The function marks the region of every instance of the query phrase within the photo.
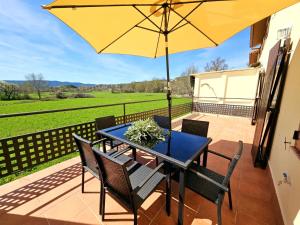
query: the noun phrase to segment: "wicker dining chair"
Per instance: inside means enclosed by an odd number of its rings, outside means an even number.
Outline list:
[[[75,134],[72,134],[79,151],[81,160],[82,168],[82,178],[81,189],[82,193],[84,193],[84,189],[85,173],[87,171],[90,173],[95,177],[100,180],[101,176],[98,167],[97,161],[94,154],[92,149],[94,145],[98,143],[100,141],[92,142],[87,140]],[[130,149],[125,149],[119,152],[115,151],[114,152],[106,153],[112,156],[117,157],[117,159],[125,163],[133,163],[133,162],[132,158],[120,153],[124,153]],[[102,206],[100,200],[100,210],[98,211],[101,211]]]
[[[96,118],[95,121],[95,126],[97,131],[103,129],[109,128],[111,127],[116,126],[116,121],[115,116],[107,116],[105,117]],[[119,146],[123,144],[123,143],[117,140],[113,140],[111,139],[105,138],[101,135],[97,133],[96,134],[98,139],[101,140],[102,138],[102,140],[106,139],[103,143],[103,151],[106,152],[106,146],[107,142],[109,144],[111,149],[116,148],[118,149]]]
[[[138,224],[137,223],[137,210],[156,188],[165,178],[166,176],[157,171],[164,165],[162,163],[154,169],[152,169],[144,165],[140,164],[136,162],[135,167],[129,170],[126,162],[121,162],[117,157],[122,153],[112,156],[104,153],[100,151],[94,150],[94,154],[96,159],[97,159],[99,171],[101,171],[102,178],[101,179],[101,194],[102,209],[101,213],[103,222],[105,218],[105,200],[106,190],[109,192],[117,199],[131,210],[133,211],[134,215],[134,225]]]
[[[183,119],[182,122],[182,126],[181,131],[187,133],[204,137],[207,137],[209,125],[209,122],[207,121],[202,121],[187,119]],[[207,159],[207,152],[208,148],[206,148],[203,153],[203,158]],[[198,160],[197,158],[197,164],[200,165],[200,157],[202,156],[199,156]],[[204,164],[206,163],[205,161]],[[204,166],[206,166],[205,164]]]
[[[205,167],[200,167],[194,164],[187,170],[186,177],[186,187],[197,193],[205,198],[210,201],[217,205],[217,209],[218,225],[222,225],[221,209],[225,193],[228,192],[229,204],[230,209],[232,209],[232,203],[230,183],[230,178],[241,156],[243,149],[243,142],[239,141],[238,149],[233,158],[224,155],[210,150],[207,152],[214,154],[230,161],[226,175],[224,176],[209,169]]]
[[[184,132],[200,136],[207,137],[209,125],[209,122],[207,121],[203,121],[187,119],[183,119],[182,122],[182,127],[181,131]]]
[[[153,119],[160,127],[167,129],[170,129],[169,118],[169,117],[157,115],[155,115],[154,114]]]

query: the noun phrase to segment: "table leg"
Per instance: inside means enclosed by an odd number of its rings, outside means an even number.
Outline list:
[[[103,152],[106,153],[106,140],[103,140]]]
[[[136,148],[132,148],[132,154],[135,161],[136,161]]]
[[[183,225],[184,207],[185,189],[185,171],[184,169],[180,169],[179,182],[179,198],[178,215],[178,225]]]
[[[170,216],[171,206],[171,169],[169,163],[165,163],[166,169],[166,171],[165,171],[167,175],[166,182],[166,211],[168,216]]]
[[[207,146],[204,150],[203,155],[203,167],[206,167],[207,165],[207,161],[208,153],[207,149],[208,150]]]

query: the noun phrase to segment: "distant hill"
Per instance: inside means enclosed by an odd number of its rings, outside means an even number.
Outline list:
[[[47,81],[49,86],[50,87],[54,87],[65,86],[70,85],[78,87],[92,87],[97,85],[95,84],[88,84],[77,82],[69,82],[53,81]],[[3,80],[6,82],[20,85],[21,84],[22,84],[26,81],[22,80]]]

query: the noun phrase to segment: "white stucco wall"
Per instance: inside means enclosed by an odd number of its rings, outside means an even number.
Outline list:
[[[247,99],[254,99],[255,97],[258,78],[258,73],[259,69],[251,68],[245,68],[247,69],[231,70],[219,71],[203,73],[199,74],[194,74],[195,78],[194,97],[202,97],[198,101],[211,103],[247,105],[253,105],[253,100],[244,100]],[[233,98],[246,98],[244,99],[231,99]],[[221,98],[232,98],[230,99],[223,99]],[[218,97],[218,99],[213,97]],[[197,101],[197,99],[194,100]]]
[[[299,41],[300,33],[300,3],[290,7],[272,16],[270,22],[269,33],[264,45],[263,51],[260,58],[260,61],[265,68],[268,60],[269,50],[274,46],[277,41],[277,30],[288,27],[292,27],[291,34],[291,38],[293,45],[291,59],[289,67],[280,110],[273,142],[269,164],[282,213],[284,219],[285,225],[299,225],[299,217],[296,221],[296,217],[300,209],[300,160],[291,149],[285,150],[284,142],[285,136],[288,141],[292,141],[293,131],[298,129],[300,121],[300,45]],[[292,185],[284,184],[278,186],[278,182],[283,178],[283,172],[287,172]]]

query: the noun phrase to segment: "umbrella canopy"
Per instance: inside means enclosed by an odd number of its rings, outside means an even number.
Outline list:
[[[174,53],[189,50],[216,46],[243,29],[264,18],[282,9],[300,1],[298,0],[206,0],[200,1],[182,0],[85,0],[57,0],[52,3],[44,7],[51,13],[56,16],[78,33],[93,46],[98,53],[111,53],[126,54],[150,57],[157,57],[165,55],[165,48],[164,35],[160,35],[164,29],[163,3],[169,3],[167,10],[168,18],[169,53]]]
[[[183,51],[216,46],[243,29],[264,18],[282,9],[300,1],[298,0],[204,0],[95,0],[57,0],[52,3],[43,7],[64,22],[90,43],[97,53],[109,53],[126,54],[150,57],[157,57],[166,55],[167,85],[167,97],[168,101],[170,130],[171,128],[171,97],[168,53],[174,53]]]

